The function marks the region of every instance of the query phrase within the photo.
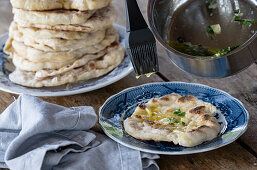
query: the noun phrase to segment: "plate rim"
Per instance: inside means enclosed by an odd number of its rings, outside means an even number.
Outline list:
[[[130,87],[123,90],[118,93],[113,95],[109,97],[99,109],[99,116],[98,120],[101,127],[105,134],[113,140],[127,147],[141,151],[149,153],[165,155],[180,155],[193,154],[205,152],[217,149],[230,144],[237,140],[237,139],[245,133],[248,128],[249,119],[250,117],[249,113],[241,101],[228,93],[224,91],[207,85],[196,83],[191,83],[179,81],[173,81],[169,82],[159,82],[147,83],[137,86]],[[162,84],[178,84],[193,85],[200,86],[211,89],[221,92],[227,96],[231,97],[232,99],[236,101],[241,105],[245,112],[246,119],[242,130],[234,139],[220,145],[219,145],[212,147],[204,148],[200,150],[190,151],[154,151],[150,149],[144,149],[136,146],[132,146],[126,143],[119,140],[112,135],[108,133],[108,132],[103,126],[103,121],[101,120],[102,114],[102,110],[106,103],[117,96],[120,95],[126,91],[136,88],[139,88],[146,85],[160,85]]]
[[[0,90],[6,92],[13,94],[19,94],[17,95],[24,94],[28,94],[33,96],[44,97],[54,97],[67,96],[89,92],[105,87],[114,83],[129,75],[133,70],[133,69],[132,62],[126,72],[122,72],[106,83],[103,83],[98,86],[93,86],[85,87],[80,89],[76,89],[71,91],[58,91],[52,92],[48,91],[44,92],[33,91],[29,93],[26,93],[9,90],[8,88],[4,88],[4,87],[0,85]],[[124,31],[127,29],[123,26],[118,24],[113,24],[113,26],[118,28],[122,31]],[[7,32],[0,35],[0,39],[1,39],[6,36],[8,36],[8,32]],[[112,71],[104,75],[102,76],[104,76],[112,72],[114,69]],[[124,35],[124,39],[125,37],[125,33]],[[19,86],[21,86],[20,84]],[[27,88],[29,88],[28,86]]]

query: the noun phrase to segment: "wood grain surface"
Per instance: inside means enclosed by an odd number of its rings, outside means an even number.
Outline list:
[[[251,117],[248,130],[237,142],[213,151],[191,155],[171,156],[163,156],[157,161],[161,170],[182,169],[240,169],[244,170],[249,169],[257,169],[257,160],[256,156],[257,148],[257,66],[253,65],[244,71],[234,76],[228,78],[212,80],[198,78],[182,71],[172,64],[169,59],[164,50],[159,45],[158,50],[160,64],[160,74],[151,76],[150,78],[144,78],[136,79],[134,73],[115,83],[104,88],[90,92],[82,94],[64,97],[43,97],[42,99],[49,102],[62,105],[68,107],[90,105],[94,107],[97,113],[99,108],[109,96],[117,93],[126,88],[150,82],[173,81],[180,81],[200,83],[223,90],[242,101],[249,112]],[[11,6],[8,0],[0,0],[0,34],[7,32],[10,23],[12,19]],[[113,0],[113,4],[118,12],[118,19],[117,23],[121,25],[125,25],[126,21],[124,1],[118,0]],[[8,105],[12,103],[17,95],[15,95],[0,91],[0,112],[2,112]],[[144,15],[146,15],[147,0],[137,0]],[[102,131],[98,123],[93,129],[97,131]]]

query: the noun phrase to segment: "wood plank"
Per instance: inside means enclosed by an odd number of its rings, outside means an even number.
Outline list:
[[[157,161],[159,165],[161,170],[172,170],[191,169],[198,170],[206,169],[231,170],[252,170],[257,169],[257,159],[246,151],[246,150],[239,145],[235,143],[231,144],[231,145],[211,151],[203,153],[197,154],[186,155],[176,156],[161,156],[161,159]]]

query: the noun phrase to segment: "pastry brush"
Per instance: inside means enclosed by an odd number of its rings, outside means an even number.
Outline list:
[[[158,62],[156,46],[156,41],[153,35],[145,21],[139,8],[136,0],[126,0],[127,18],[127,25],[126,32],[127,30],[126,39],[126,49],[127,53],[130,57],[132,63],[136,74],[137,76],[138,77],[142,75],[150,76],[151,74],[159,71],[159,67]]]

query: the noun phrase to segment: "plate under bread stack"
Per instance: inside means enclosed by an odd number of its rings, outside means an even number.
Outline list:
[[[114,10],[110,5],[110,0],[58,0],[54,1],[50,0],[10,0],[13,6],[14,20],[11,25],[9,31],[9,38],[5,46],[5,51],[10,57],[16,68],[14,72],[9,75],[10,80],[17,84],[30,87],[39,87],[56,86],[83,80],[90,79],[101,76],[109,72],[119,65],[123,59],[124,55],[124,48],[119,44],[118,37],[118,32],[111,26],[116,18],[116,14]]]

